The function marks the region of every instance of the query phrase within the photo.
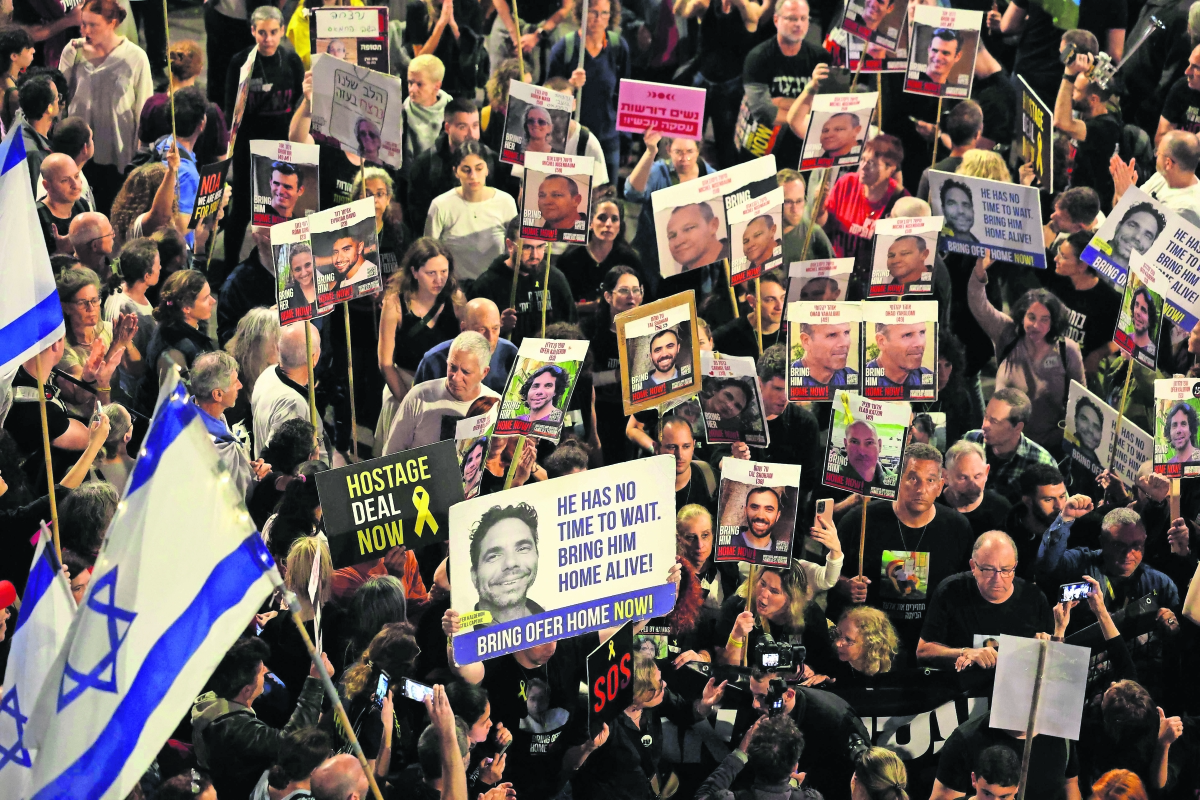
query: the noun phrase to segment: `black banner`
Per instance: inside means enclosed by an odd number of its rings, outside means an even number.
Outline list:
[[[1042,191],[1049,194],[1053,194],[1053,125],[1052,112],[1021,77],[1020,81],[1021,97],[1021,135],[1022,161],[1033,165],[1037,178],[1037,184]]]
[[[588,656],[587,667],[589,693],[588,698],[588,714],[589,736],[593,738],[599,734],[606,723],[616,718],[631,704],[633,697],[633,644],[632,623],[626,621],[612,637]]]
[[[193,230],[200,226],[207,218],[216,214],[218,210],[224,194],[228,173],[232,159],[227,158],[200,168],[199,186],[192,214],[188,224],[188,229]]]

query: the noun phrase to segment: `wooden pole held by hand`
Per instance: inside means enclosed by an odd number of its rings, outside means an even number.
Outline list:
[[[760,278],[755,278],[755,295],[756,303],[755,307],[756,317],[756,330],[758,355],[761,356],[763,352],[762,315],[762,303],[760,283]]]
[[[813,206],[809,211],[809,226],[806,232],[801,253],[800,260],[807,260],[812,237],[817,224],[817,219],[823,205],[828,188],[828,182],[831,172],[831,168],[826,168],[823,173],[821,182],[814,200]]]
[[[867,511],[869,500],[868,496],[862,495],[862,517],[860,529],[860,537],[858,553],[858,578],[861,580],[864,576],[864,559],[865,543],[867,523]]]
[[[348,301],[343,303],[346,338],[349,393],[349,400],[351,415],[352,452],[355,459],[358,460],[358,437],[355,398],[353,356],[351,337],[351,327]]]
[[[940,132],[940,121],[942,110],[942,99],[939,95],[937,109],[934,126],[935,126],[932,149],[933,153],[931,161],[931,169],[937,162],[937,155]]]
[[[319,451],[321,430],[318,418],[315,401],[314,368],[311,331],[312,327],[309,321],[304,321],[305,329],[306,359],[308,378],[307,377],[308,400],[310,419],[313,429],[314,448]]]
[[[40,353],[36,358],[36,364],[35,371],[37,375],[39,408],[43,442],[43,451],[48,489],[48,493],[51,515],[53,544],[55,553],[60,564],[62,559],[60,542],[59,523],[56,501],[50,438],[49,437],[46,407],[44,382],[41,374],[42,366]]]
[[[1046,661],[1050,642],[1044,639],[1039,639],[1039,653],[1037,671],[1031,700],[1030,711],[1027,725],[1021,764],[1020,780],[1017,800],[1024,800],[1027,786],[1027,782],[1038,709],[1043,682]]]

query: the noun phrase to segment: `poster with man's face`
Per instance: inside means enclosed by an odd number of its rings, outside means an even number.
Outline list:
[[[312,77],[313,85],[311,133],[316,144],[336,148],[360,156],[370,163],[386,165],[398,169],[402,166],[404,86],[400,78],[364,67],[357,67],[331,56],[317,55],[312,60]]]
[[[312,319],[317,315],[317,272],[310,239],[309,218],[305,217],[270,227],[271,247],[275,265],[277,307],[281,326]]]
[[[914,9],[909,58],[904,91],[934,97],[969,98],[983,15],[981,11],[960,10],[930,6],[919,6]]]
[[[1114,287],[1124,290],[1132,257],[1136,254],[1152,257],[1151,253],[1167,226],[1166,215],[1156,200],[1136,187],[1129,187],[1100,227],[1084,252],[1082,259],[1091,266]]]
[[[376,294],[382,290],[382,280],[378,263],[378,248],[373,199],[366,198],[311,215],[310,234],[317,273],[317,301],[319,314],[342,302]]]
[[[863,384],[862,394],[869,399],[888,400],[936,400],[938,391],[937,368],[938,305],[936,301],[890,301],[866,302],[862,304],[864,324]]]
[[[1047,266],[1042,234],[1041,195],[1038,188],[932,170],[928,172],[932,213],[944,219],[939,249],[973,258],[989,255],[995,260],[1041,269]]]
[[[868,44],[863,39],[847,34],[844,30],[835,29],[830,35],[844,54],[841,59],[851,73],[857,71],[863,74],[902,73],[907,69],[908,57],[909,25],[907,15],[907,3],[904,8],[899,15],[899,31],[898,42],[895,48],[889,49],[876,44]],[[890,17],[896,17],[898,12],[894,9]]]
[[[725,198],[726,215],[731,246],[731,278],[734,285],[758,278],[765,272],[782,265],[783,206],[784,192],[773,177],[769,177]]]
[[[704,350],[701,354],[702,385],[699,397],[705,423],[705,437],[708,444],[720,444],[740,441],[754,447],[767,447],[770,442],[760,383],[753,358],[729,356],[716,357]]]
[[[798,502],[801,466],[795,465],[757,462],[726,457],[721,461],[721,484],[718,499],[718,525],[715,561],[741,562],[772,567],[786,567],[790,565]]]
[[[524,165],[526,153],[564,153],[574,99],[571,95],[514,80],[510,84],[510,92],[505,121],[504,138],[500,155],[501,161],[518,165]]]
[[[901,33],[905,26],[907,5],[906,0],[849,0],[840,27],[853,36],[867,43],[888,50],[895,49],[898,45]]]
[[[1071,381],[1067,402],[1064,450],[1072,461],[1078,465],[1081,471],[1094,477],[1109,467],[1112,448],[1112,436],[1115,430],[1116,416],[1115,410],[1076,381]]]
[[[455,432],[455,446],[462,477],[464,497],[469,499],[478,496],[492,436],[491,432],[494,427],[498,414],[498,404],[494,404],[487,413],[457,421]]]
[[[824,259],[794,262],[789,265],[789,283],[787,297],[788,304],[803,301],[814,302],[818,301],[833,302],[846,300],[849,284],[853,277],[854,257],[846,258]]]
[[[859,391],[861,386],[860,365],[862,322],[861,302],[797,302],[788,305],[788,399],[793,402],[830,401],[837,390]]]
[[[1155,370],[1160,331],[1163,320],[1163,293],[1166,287],[1167,277],[1161,273],[1157,266],[1140,255],[1134,255],[1114,334],[1113,341],[1118,347],[1147,369]]]
[[[817,95],[813,99],[812,109],[802,150],[800,171],[835,166],[854,166],[860,162],[863,143],[869,129],[876,106],[877,92]]]
[[[585,244],[587,240],[594,158],[586,156],[572,156],[531,152],[526,155],[524,170],[524,189],[522,197],[521,237],[528,240]]]
[[[1154,392],[1156,412],[1156,425],[1154,437],[1154,471],[1172,478],[1200,476],[1200,390],[1200,379],[1194,378],[1155,379]]]
[[[892,500],[896,498],[902,452],[907,438],[907,429],[911,414],[911,406],[904,402],[882,402],[868,399],[852,392],[838,391],[833,402],[833,413],[823,479],[824,485],[862,495]]]
[[[309,19],[311,50],[312,55],[326,54],[351,64],[376,70],[384,74],[389,74],[389,31],[387,7],[360,7],[341,6],[325,8],[319,7],[309,10]]]
[[[671,400],[695,394],[700,386],[700,350],[697,343],[695,297],[690,291],[659,300],[620,314],[616,318],[623,405],[627,415],[662,405]]]
[[[588,348],[588,341],[525,338],[520,346],[516,364],[510,375],[502,400],[495,430],[495,434],[504,436],[521,435],[532,436],[557,442],[560,437],[569,401]]]
[[[318,207],[318,176],[319,146],[282,141],[254,140],[250,142],[252,182],[252,225],[268,226],[315,213]]]
[[[868,292],[869,298],[896,297],[904,295],[932,295],[934,262],[938,246],[938,238],[943,222],[942,217],[886,218],[877,222],[874,231],[872,262]]]

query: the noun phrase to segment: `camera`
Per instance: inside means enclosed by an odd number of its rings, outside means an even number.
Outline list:
[[[804,645],[786,643],[778,644],[770,634],[763,633],[754,643],[750,656],[750,665],[771,671],[786,670],[796,670],[803,665],[806,655],[806,649]]]
[[[848,737],[847,754],[851,762],[857,764],[870,748],[861,736],[854,732],[851,732]]]
[[[767,695],[763,705],[767,712],[768,716],[774,717],[784,713],[785,709],[784,699],[787,689],[787,684],[782,678],[774,678],[769,681],[769,686]]]

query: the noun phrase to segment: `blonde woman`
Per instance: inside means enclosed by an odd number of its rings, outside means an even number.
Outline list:
[[[956,174],[982,178],[1009,183],[1013,182],[1011,174],[1003,158],[996,152],[977,149],[971,149],[963,156],[963,160],[959,167],[955,170]]]
[[[858,760],[851,778],[851,800],[909,800],[907,792],[907,774],[905,765],[898,755],[891,751],[881,747],[872,747]]]
[[[887,616],[880,610],[867,606],[855,606],[844,613],[835,630],[834,646],[839,660],[844,666],[838,673],[839,689],[844,682],[859,683],[863,677],[870,678],[890,672],[899,649],[899,637]]]
[[[226,412],[226,418],[232,424],[238,420],[250,420],[250,403],[255,383],[265,370],[278,364],[280,359],[278,345],[280,329],[277,312],[272,308],[260,307],[250,310],[239,322],[234,336],[226,343],[225,351],[234,357],[239,366],[238,376],[243,388],[233,409]]]

